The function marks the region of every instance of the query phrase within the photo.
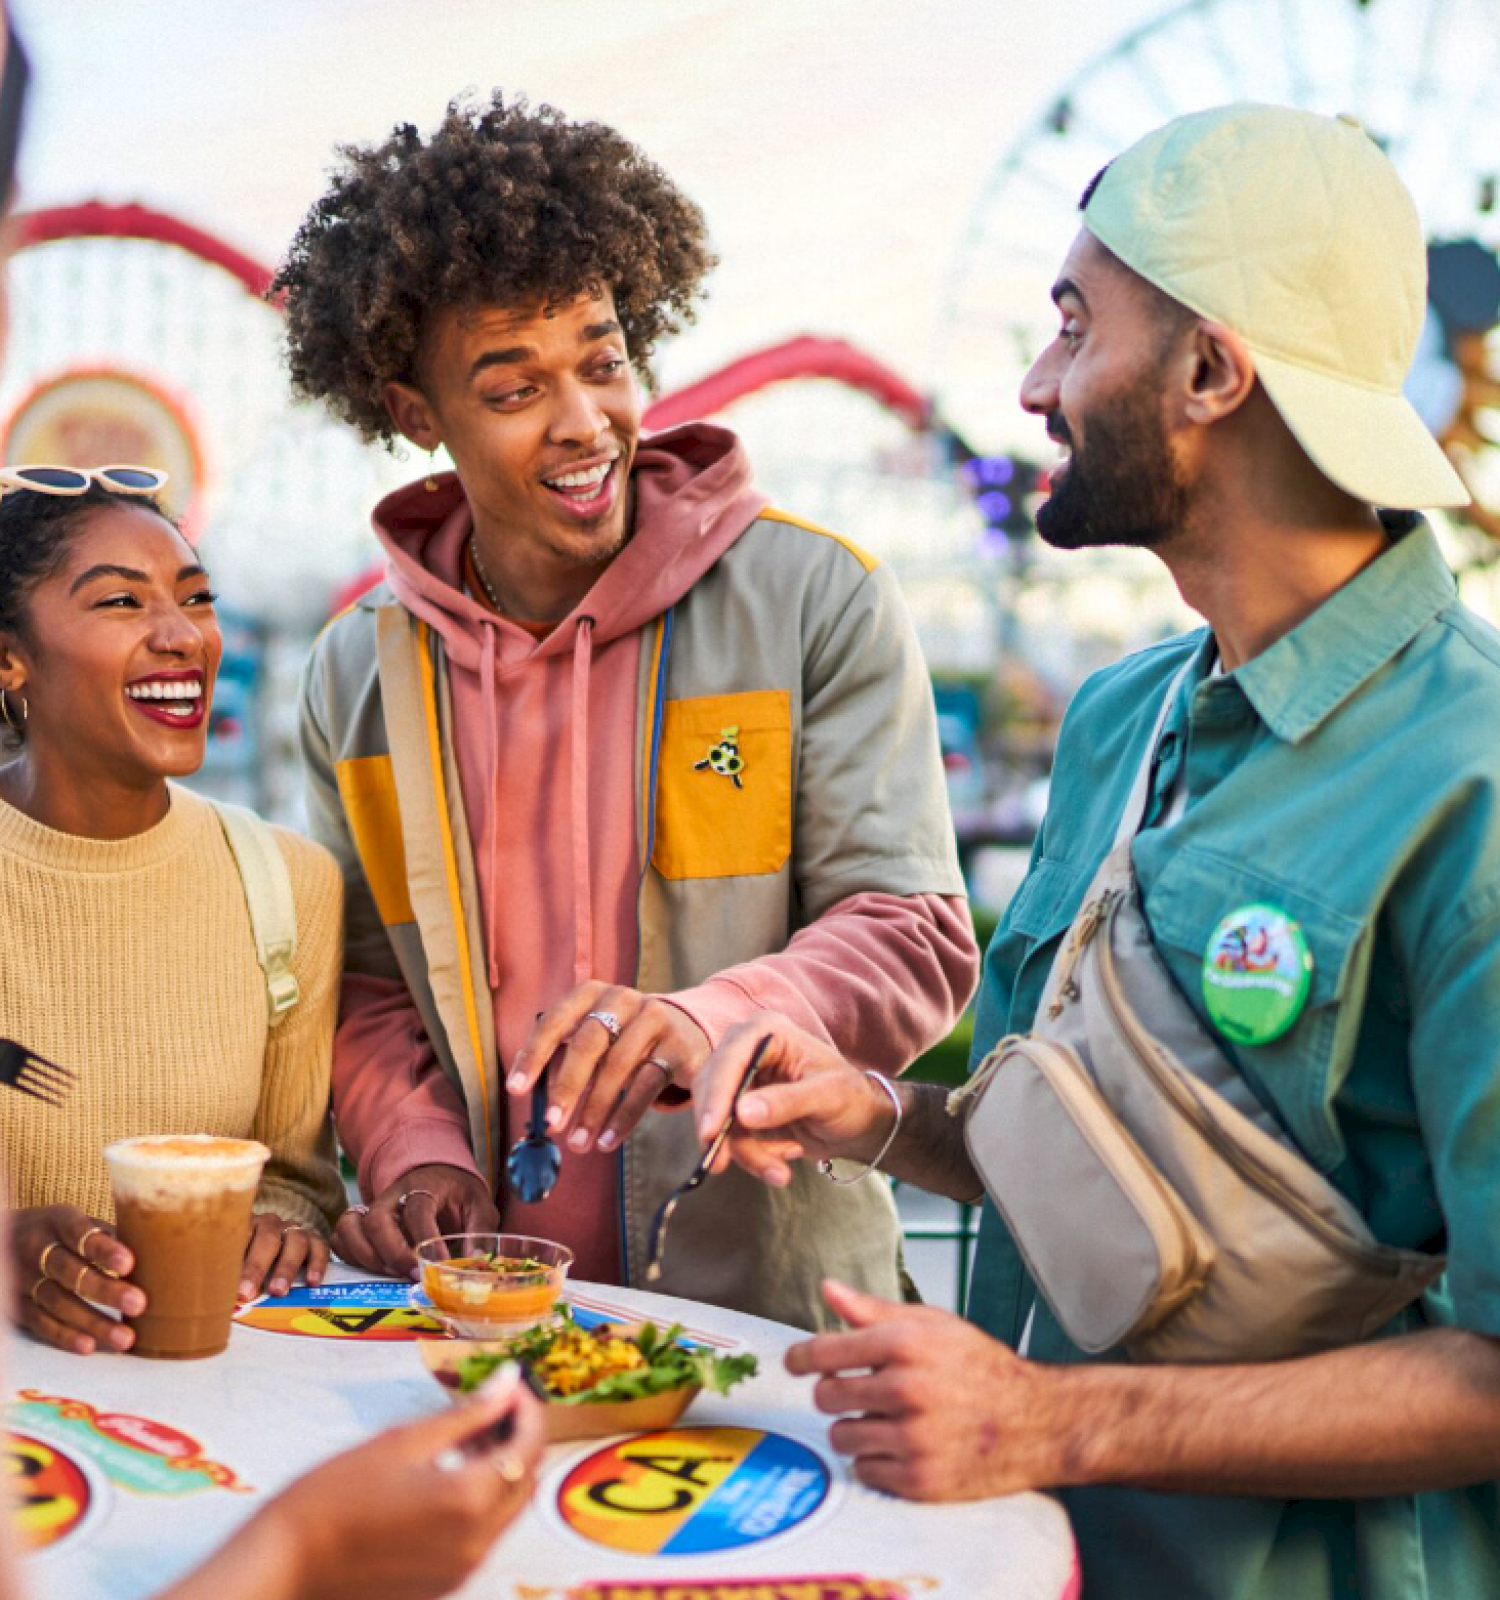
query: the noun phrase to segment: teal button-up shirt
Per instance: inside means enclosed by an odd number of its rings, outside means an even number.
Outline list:
[[[1029,1027],[1056,949],[1111,842],[1163,698],[1185,659],[1195,659],[1154,751],[1150,808],[1132,855],[1154,942],[1185,997],[1208,1026],[1200,964],[1216,924],[1249,902],[1272,903],[1298,920],[1314,957],[1311,994],[1293,1027],[1268,1045],[1222,1047],[1309,1157],[1359,1206],[1378,1238],[1395,1245],[1447,1249],[1450,1268],[1441,1288],[1400,1320],[1402,1329],[1441,1322],[1500,1337],[1500,635],[1458,602],[1455,583],[1425,523],[1391,520],[1392,546],[1294,630],[1230,675],[1208,676],[1214,645],[1206,629],[1143,651],[1088,680],[1061,728],[1050,804],[1027,876],[989,948],[975,1034],[975,1062],[1004,1034]],[[1240,1600],[1466,1600],[1500,1596],[1500,1491],[1489,1485],[1463,1491],[1347,1502],[1176,1496],[1110,1489],[1068,1491],[1090,1597],[1224,1596]],[[1036,1297],[1005,1227],[986,1206],[969,1315],[1013,1347]],[[1029,1353],[1046,1362],[1084,1360],[1039,1302]],[[1158,826],[1178,778],[1186,782],[1186,810]]]

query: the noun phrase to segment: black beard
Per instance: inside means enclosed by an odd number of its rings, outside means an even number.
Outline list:
[[[1056,549],[1075,549],[1114,546],[1152,548],[1185,523],[1190,497],[1171,456],[1154,389],[1148,379],[1099,410],[1088,421],[1089,444],[1083,452],[1074,452],[1046,501],[1036,511],[1036,527],[1042,538]],[[1070,443],[1072,437],[1061,415],[1051,418],[1048,431]]]

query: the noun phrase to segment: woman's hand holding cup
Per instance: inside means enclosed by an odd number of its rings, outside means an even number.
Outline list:
[[[14,1304],[13,1321],[44,1342],[78,1354],[89,1354],[101,1347],[124,1352],[135,1342],[134,1330],[97,1308],[109,1308],[125,1316],[139,1315],[146,1307],[145,1293],[127,1278],[135,1263],[130,1251],[116,1239],[113,1228],[73,1206],[62,1204],[13,1210],[9,1218]]]

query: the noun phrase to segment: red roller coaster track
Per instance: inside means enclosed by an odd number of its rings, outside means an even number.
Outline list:
[[[656,399],[645,411],[644,424],[654,430],[714,414],[737,400],[777,382],[803,378],[824,378],[841,382],[868,395],[918,431],[931,422],[931,403],[898,374],[843,340],[801,336],[747,355],[684,387]],[[115,205],[92,201],[25,213],[17,218],[17,248],[27,248],[63,240],[93,237],[140,239],[177,247],[231,274],[257,299],[265,298],[274,274],[270,269],[220,238],[171,215],[136,204]]]
[[[820,378],[835,380],[867,394],[919,432],[931,422],[931,404],[898,374],[843,340],[802,335],[745,356],[688,385],[656,400],[645,412],[646,426],[656,429],[715,414],[737,400],[774,383],[793,379]]]
[[[139,239],[176,246],[234,275],[255,298],[264,298],[274,273],[218,237],[170,215],[136,204],[114,205],[93,201],[65,207],[47,208],[19,215],[16,219],[17,249],[22,249],[63,240],[96,237]]]

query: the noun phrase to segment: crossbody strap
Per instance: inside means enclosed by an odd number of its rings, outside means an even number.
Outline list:
[[[1196,650],[1172,678],[1158,712],[1151,736],[1147,743],[1131,789],[1124,806],[1114,840],[1114,849],[1136,836],[1144,822],[1150,795],[1151,776],[1157,747],[1169,715],[1183,684],[1191,673],[1196,657]]]
[[[1168,997],[1173,1009],[1180,1009],[1188,1036],[1183,1037],[1179,1029],[1164,1029],[1160,1012],[1154,1018],[1156,1035],[1169,1034],[1165,1041],[1190,1072],[1276,1141],[1306,1159],[1294,1140],[1260,1100],[1221,1045],[1204,1028],[1174,988]],[[1172,678],[1117,829],[1114,851],[1119,853],[1138,832],[1144,822],[1155,755],[1165,723],[1196,658],[1196,652]],[[1122,913],[1131,932],[1149,944],[1150,934],[1141,911],[1129,853],[1121,852],[1116,863],[1119,874],[1128,875],[1133,890]],[[1201,1048],[1189,1047],[1201,1036]]]
[[[297,940],[296,910],[288,868],[269,826],[251,811],[216,799],[212,802],[239,870],[258,960],[265,976],[269,1024],[273,1028],[283,1021],[300,1000],[300,987],[292,969]]]

